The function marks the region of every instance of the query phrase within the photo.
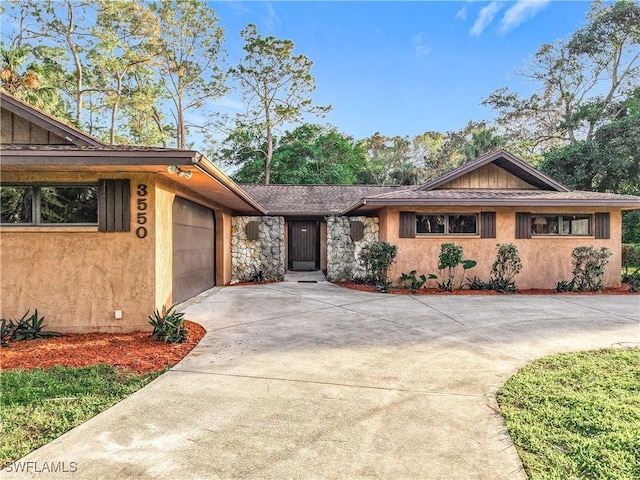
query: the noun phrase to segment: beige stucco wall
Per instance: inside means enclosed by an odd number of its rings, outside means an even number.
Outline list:
[[[158,175],[147,173],[90,173],[50,172],[30,173],[2,172],[1,182],[96,182],[100,179],[127,178],[131,180],[131,232],[98,232],[98,227],[0,227],[0,315],[4,318],[20,318],[27,310],[36,308],[46,318],[47,328],[62,332],[87,332],[91,331],[120,332],[149,330],[148,317],[155,309],[172,303],[172,218],[173,200],[176,194],[214,209],[216,218],[216,285],[229,284],[231,277],[231,254],[230,243],[231,213]],[[136,237],[137,189],[139,184],[147,184],[147,236],[143,239]],[[115,310],[122,310],[123,319],[115,320]]]
[[[155,305],[154,292],[155,271],[154,266],[154,215],[148,216],[148,236],[143,239],[136,237],[135,232],[98,232],[96,227],[4,227],[0,229],[0,313],[3,318],[19,318],[29,309],[38,309],[40,315],[44,315],[49,329],[65,332],[110,331],[133,331],[147,328],[147,315],[152,312]],[[142,182],[149,186],[148,203],[154,205],[154,176],[147,174],[119,174],[99,175],[84,173],[33,173],[23,174],[4,172],[1,181],[48,182],[96,181],[100,178],[131,178],[131,197],[135,199],[135,186]],[[123,310],[123,319],[115,320],[114,310]]]
[[[379,211],[380,225],[380,240],[389,242],[398,246],[397,262],[391,267],[390,278],[397,282],[401,273],[416,269],[419,274],[437,273],[438,257],[441,243],[455,243],[463,247],[465,259],[477,260],[478,265],[465,273],[469,277],[478,276],[487,281],[496,255],[496,243],[513,243],[517,246],[523,265],[522,272],[515,278],[518,288],[555,288],[557,282],[564,279],[570,280],[572,276],[571,253],[575,247],[584,245],[611,249],[613,254],[608,263],[604,280],[606,286],[614,287],[620,285],[621,245],[621,211],[596,208],[563,208],[559,210],[550,208],[515,208],[481,209],[485,211],[496,211],[496,238],[482,239],[477,236],[444,235],[438,236],[418,236],[414,238],[399,238],[399,211],[457,213],[470,212],[477,213],[481,211],[478,207],[444,208],[389,207]],[[597,240],[592,236],[583,237],[557,236],[535,237],[528,239],[515,239],[515,215],[516,211],[525,211],[533,213],[590,213],[610,211],[611,215],[611,238],[606,240]]]

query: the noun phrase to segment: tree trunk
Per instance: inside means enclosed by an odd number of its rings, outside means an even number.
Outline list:
[[[79,125],[82,120],[83,96],[82,85],[83,87],[83,71],[81,62],[73,39],[74,25],[73,6],[69,0],[67,0],[68,27],[66,34],[66,41],[73,58],[76,70],[76,91],[75,95],[76,111],[76,119]]]
[[[176,130],[177,148],[182,150],[184,147],[184,143],[185,131],[184,122],[183,103],[182,94],[178,92],[177,99],[177,132]]]
[[[272,129],[270,124],[267,124],[267,153],[265,161],[265,185],[270,185],[270,173],[271,169],[270,166],[273,154],[273,142]]]

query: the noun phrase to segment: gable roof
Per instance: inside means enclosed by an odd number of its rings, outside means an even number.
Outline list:
[[[340,213],[356,200],[361,198],[383,194],[411,188],[406,186],[349,185],[265,185],[244,184],[240,187],[266,209],[269,215],[279,215],[309,217],[323,216]]]
[[[520,159],[503,149],[501,149],[481,156],[474,160],[418,187],[417,190],[422,191],[434,190],[450,182],[486,165],[492,163],[505,170],[526,182],[542,190],[568,192],[568,188],[530,166]]]
[[[106,144],[97,139],[68,124],[63,122],[33,106],[22,101],[0,89],[0,106],[5,109],[54,134],[65,139],[74,145],[81,146],[102,146]]]

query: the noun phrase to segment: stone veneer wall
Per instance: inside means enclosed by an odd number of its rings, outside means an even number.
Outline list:
[[[365,276],[365,271],[359,262],[360,252],[364,246],[378,241],[379,221],[377,217],[327,217],[327,279],[331,281],[341,281],[350,280],[358,276]],[[361,221],[364,225],[364,235],[362,240],[356,242],[352,239],[350,226],[352,221]]]
[[[231,282],[235,283],[252,279],[253,275],[260,269],[264,272],[266,279],[283,280],[285,272],[285,223],[283,217],[275,216],[234,216],[232,220],[231,242],[232,254],[232,265]],[[259,239],[254,241],[247,240],[246,225],[251,221],[259,222]]]

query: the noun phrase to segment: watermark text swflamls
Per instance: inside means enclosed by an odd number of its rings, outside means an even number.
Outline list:
[[[78,470],[77,463],[73,461],[69,462],[61,461],[45,461],[41,462],[37,461],[16,461],[11,463],[5,467],[4,471],[8,473],[74,473]]]

